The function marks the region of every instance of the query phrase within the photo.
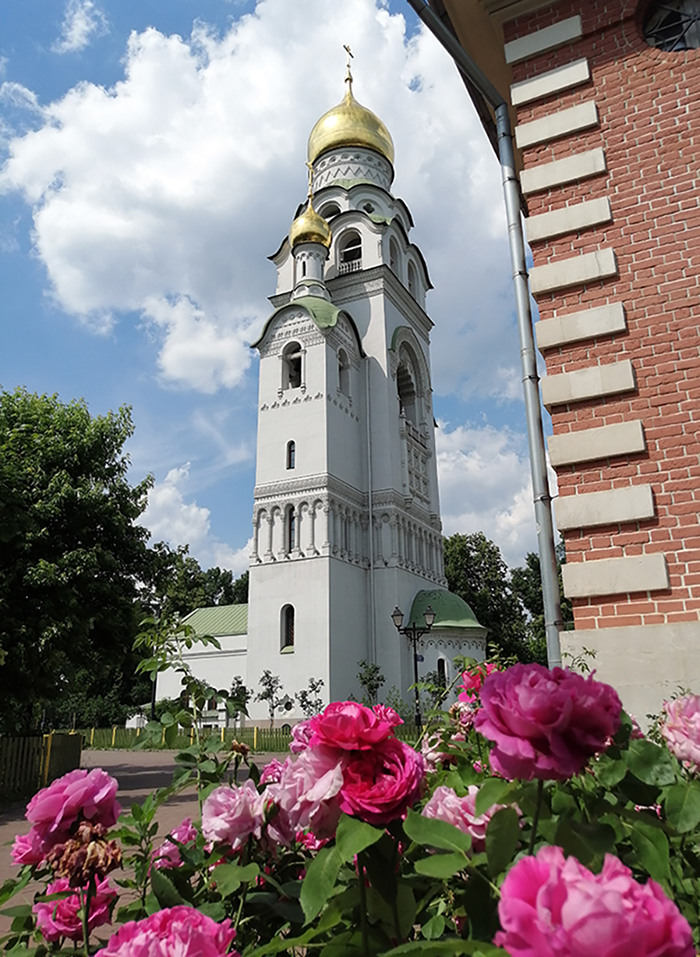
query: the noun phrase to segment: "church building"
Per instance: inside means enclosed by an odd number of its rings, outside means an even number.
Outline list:
[[[378,665],[386,680],[383,692],[393,687],[409,702],[414,672],[414,648],[391,619],[396,608],[404,613],[403,625],[425,629],[425,611],[434,613],[434,624],[417,644],[421,676],[433,671],[447,685],[454,678],[454,656],[485,657],[486,633],[466,603],[448,591],[444,574],[429,353],[432,322],[425,310],[426,295],[431,286],[426,263],[410,236],[413,223],[407,204],[392,194],[394,149],[390,133],[378,117],[354,98],[349,67],[343,100],[318,120],[308,140],[309,192],[278,251],[270,257],[277,270],[277,290],[271,298],[274,309],[254,346],[260,354],[257,456],[249,598],[245,635],[242,615],[225,608],[195,611],[191,624],[219,637],[223,650],[200,652],[190,662],[195,673],[217,687],[228,687],[236,674],[255,692],[264,669],[280,677],[291,710],[278,723],[301,716],[295,698],[311,678],[322,679],[324,702],[362,695],[357,680],[360,659]],[[159,697],[177,694],[177,677],[169,673],[160,680]],[[269,716],[265,702],[249,705],[252,721],[263,721]],[[224,621],[236,620],[237,632],[228,635]]]

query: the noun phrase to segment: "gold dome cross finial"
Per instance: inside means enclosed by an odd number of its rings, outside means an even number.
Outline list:
[[[347,70],[345,80],[348,84],[351,92],[353,79],[351,71],[351,60],[354,56],[349,45],[347,44],[343,44],[343,48],[347,54],[347,59],[346,66]]]
[[[312,202],[313,192],[313,164],[307,160],[305,164],[308,169],[308,191],[307,198]]]

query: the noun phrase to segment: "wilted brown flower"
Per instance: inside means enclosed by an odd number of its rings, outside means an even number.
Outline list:
[[[244,743],[233,740],[230,746],[233,753],[240,754],[244,759],[247,758],[250,752],[250,747]]]
[[[114,840],[108,841],[104,838],[108,831],[103,825],[82,822],[73,836],[63,843],[55,845],[46,856],[47,863],[54,871],[56,877],[68,879],[71,887],[85,887],[92,878],[99,880],[104,878],[109,872],[121,866],[122,860],[121,849]]]

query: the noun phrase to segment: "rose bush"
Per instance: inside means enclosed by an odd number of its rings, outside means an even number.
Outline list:
[[[459,797],[453,789],[443,785],[436,788],[422,811],[423,816],[443,821],[456,827],[471,836],[473,849],[478,852],[485,850],[485,842],[488,825],[496,812],[506,806],[497,804],[492,805],[481,814],[476,815],[476,800],[479,789],[476,785],[469,786],[466,795]]]
[[[687,763],[695,769],[700,769],[700,695],[686,694],[673,700],[664,702],[663,711],[660,726],[660,732],[671,752],[680,760]]]
[[[53,943],[65,938],[77,942],[81,941],[83,936],[82,920],[79,913],[81,902],[77,892],[53,901],[35,903],[32,908],[37,920],[37,928],[46,940]],[[107,879],[98,882],[91,897],[88,921],[88,927],[91,933],[95,928],[111,922],[111,908],[117,897],[116,891],[109,886]],[[47,895],[60,894],[71,890],[68,878],[60,878],[47,886]]]
[[[186,906],[176,906],[161,910],[143,920],[126,923],[114,934],[105,947],[98,952],[99,957],[222,957],[226,954],[237,954],[228,949],[236,934],[229,919],[218,923],[198,911]]]

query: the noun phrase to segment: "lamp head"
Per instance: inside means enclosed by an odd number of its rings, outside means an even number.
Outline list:
[[[403,621],[403,614],[401,610],[396,606],[391,616],[394,624],[397,629],[401,628]]]
[[[435,613],[429,604],[423,615],[425,622],[426,627],[430,630],[434,623],[436,617]]]

